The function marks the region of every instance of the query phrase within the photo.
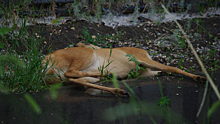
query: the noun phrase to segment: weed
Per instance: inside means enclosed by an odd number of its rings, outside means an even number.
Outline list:
[[[1,75],[0,80],[1,85],[5,87],[7,89],[12,92],[17,92],[34,91],[47,90],[49,86],[45,86],[45,84],[42,78],[44,74],[40,72],[42,71],[41,64],[43,54],[39,52],[40,50],[40,42],[35,38],[30,37],[25,39],[21,38],[19,43],[18,45],[17,39],[11,39],[12,48],[14,48],[14,52],[10,49],[8,49],[9,51],[7,55],[3,55],[3,54],[0,56],[1,60],[0,62],[2,66],[1,67]],[[19,37],[24,37],[24,33],[21,32],[25,32],[26,28],[24,23],[22,28],[19,31]],[[0,29],[3,33],[0,33],[4,35],[3,36],[9,31],[14,29],[14,26],[10,29],[6,28]],[[9,45],[8,41],[6,40],[3,45],[3,48],[6,49]],[[19,44],[23,44],[25,46],[26,50],[22,51],[20,47],[19,46],[18,48]],[[18,55],[17,51],[22,54],[23,55]],[[25,42],[27,40],[30,42]]]
[[[36,102],[32,97],[30,97],[32,96],[27,93],[25,93],[24,96],[29,103],[33,109],[34,112],[38,114],[41,114],[42,111],[40,107]]]
[[[139,75],[139,71],[142,70],[147,71],[145,68],[141,67],[140,66],[140,62],[137,61],[136,57],[130,54],[127,54],[126,57],[130,57],[128,59],[128,61],[131,61],[135,62],[136,66],[134,70],[133,68],[130,73],[128,75],[128,79],[135,78],[137,78]]]
[[[158,101],[158,106],[162,107],[165,106],[169,106],[171,101],[170,100],[167,96],[163,96],[165,97],[161,97]]]
[[[154,55],[154,56],[158,54],[159,53],[155,52],[151,54]]]
[[[211,107],[208,111],[207,115],[209,119],[216,111],[217,110],[220,108],[220,101],[216,101]]]
[[[89,33],[87,28],[84,27],[82,30],[82,32],[84,35],[86,40],[85,43],[92,43],[90,44],[94,43],[94,40]],[[93,44],[96,45],[98,44]]]
[[[184,59],[179,59],[179,60],[178,64],[181,70],[183,69],[183,66],[180,64],[182,64]]]
[[[109,43],[104,40],[104,39],[109,39],[112,37],[110,35],[106,35],[103,40],[102,36],[100,35],[96,36],[98,37],[92,38],[92,37],[89,33],[87,29],[88,28],[83,27],[85,28],[81,30],[83,30],[82,33],[84,34],[85,38],[85,43],[88,43],[98,46],[102,45],[100,46],[103,48],[111,47],[113,45],[111,44],[107,44]]]
[[[198,28],[196,28],[198,33],[202,34],[201,33],[205,30],[202,29],[204,29],[201,25],[204,23],[201,18],[197,18],[193,20],[195,21],[194,22],[199,26],[199,30]]]
[[[110,53],[109,57],[107,61],[107,64],[105,65],[106,62],[104,61],[107,59],[104,59],[102,66],[98,67],[99,72],[101,73],[101,76],[102,78],[104,73],[105,75],[105,76],[103,80],[106,81],[107,81],[112,78],[113,75],[109,75],[110,70],[107,70],[108,66],[114,61],[110,61],[110,58],[112,53],[112,49],[110,49]]]
[[[106,40],[108,40],[113,39],[111,40],[116,41],[118,42],[121,38],[122,34],[123,35],[125,34],[121,32],[123,31],[119,31],[119,33],[118,33],[114,36],[109,35],[105,35],[103,38],[101,35],[97,35],[97,37],[93,38],[92,37],[89,33],[87,29],[87,28],[84,27],[82,30],[82,32],[85,37],[85,43],[89,43],[97,46],[101,46],[103,48],[108,48],[112,46],[113,42],[111,43],[106,42]]]
[[[182,38],[179,32],[177,36],[178,42],[179,42],[181,47],[184,48],[188,47],[187,46],[185,40],[185,38]]]
[[[113,37],[113,40],[117,41],[118,43],[119,41],[120,40],[122,35],[124,35],[123,31],[124,30],[120,31]]]
[[[160,88],[161,97],[158,101],[157,99],[158,103],[158,106],[162,107],[165,106],[170,106],[170,102],[171,102],[169,98],[166,96],[165,97],[162,90],[162,86],[160,80],[158,79],[159,88]]]
[[[192,20],[190,17],[187,21],[186,28],[187,32],[189,32],[191,28]]]
[[[182,76],[179,80],[181,80],[179,81],[183,80],[183,78]]]
[[[169,60],[172,60],[172,58],[173,57],[169,56]]]

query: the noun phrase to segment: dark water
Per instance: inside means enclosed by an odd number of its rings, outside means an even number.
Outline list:
[[[152,122],[163,124],[171,122],[175,124],[178,123],[196,123],[200,124],[204,122],[207,123],[216,124],[220,123],[220,109],[212,116],[210,120],[207,119],[207,110],[210,105],[217,100],[217,98],[209,86],[208,95],[202,111],[199,117],[196,117],[202,99],[205,86],[204,84],[197,83],[187,77],[180,81],[180,77],[175,77],[169,76],[169,81],[163,77],[159,78],[162,84],[163,88],[162,88],[164,95],[168,97],[171,101],[170,108],[162,110],[157,104],[156,100],[160,99],[161,95],[157,79],[134,80],[126,81],[133,90],[134,89],[136,102],[135,103],[130,99],[122,99],[107,93],[94,96],[84,93],[85,90],[81,88],[77,88],[70,86],[66,86],[59,90],[59,94],[57,100],[53,101],[48,92],[33,93],[29,93],[36,101],[42,110],[42,114],[36,114],[33,109],[26,100],[23,94],[10,94],[6,95],[2,94],[0,96],[0,123],[7,124],[63,124],[61,123],[70,124],[92,124],[115,123],[115,124],[122,123],[133,124],[138,123],[151,124]],[[216,84],[219,85],[220,73],[216,72],[213,79]],[[120,86],[127,91],[130,91],[123,85]],[[123,114],[127,116],[120,117],[120,114]]]

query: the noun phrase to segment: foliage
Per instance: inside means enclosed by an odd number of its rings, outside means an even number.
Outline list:
[[[178,42],[179,42],[181,47],[184,48],[188,47],[187,46],[185,40],[185,38],[182,38],[179,32],[177,36]]]
[[[35,113],[40,114],[42,111],[38,104],[37,105],[36,101],[31,97],[32,96],[27,93],[24,94],[24,95],[26,99],[29,103],[30,105],[33,109]]]
[[[217,110],[220,108],[220,101],[216,101],[211,107],[208,111],[207,115],[209,119],[216,111]]]
[[[122,34],[123,35],[125,34],[121,31],[115,35],[113,36],[109,35],[105,35],[104,37],[99,34],[97,36],[93,37],[92,37],[88,31],[88,29],[84,27],[82,30],[82,32],[85,37],[85,43],[89,43],[97,46],[101,46],[103,48],[111,48],[113,43],[114,42],[110,43],[106,41],[109,40],[117,41],[118,42],[121,38]]]
[[[6,39],[5,35],[14,29],[17,18],[18,12],[24,10],[27,2],[19,4],[15,14],[11,14],[16,6],[10,6],[8,9],[0,5],[0,14],[3,15],[3,20],[7,20],[11,21],[14,26],[10,28],[5,27],[0,29],[0,33],[5,41],[0,41],[0,49],[8,49],[8,54],[1,54],[0,59],[0,91],[7,92],[5,91],[15,92],[36,91],[47,90],[49,86],[45,86],[44,80],[42,80],[46,71],[41,67],[41,63],[43,54],[40,48],[40,39],[33,37],[26,38],[25,31],[26,33],[25,16],[21,28],[19,28],[19,37],[14,37],[12,39]],[[117,106],[108,110],[106,115],[109,120],[113,120],[130,115],[142,113],[155,116],[163,116],[160,110],[156,109],[155,103],[133,102],[130,104]],[[112,46],[105,41],[111,39],[119,41],[124,33],[119,33],[118,35],[114,36],[107,35],[103,37],[99,34],[96,38],[92,38],[87,29],[85,28],[82,30],[86,40],[85,43],[91,43],[95,45],[100,45],[103,47],[109,47]],[[130,58],[128,60],[136,63],[136,68],[129,73],[129,78],[135,78],[139,75],[138,70],[145,70],[140,64],[134,56],[130,55],[125,55]],[[35,112],[40,113],[41,111],[37,103],[33,100],[29,94],[25,94],[25,97],[29,102],[32,106]],[[158,106],[167,106],[171,103],[169,98],[162,95],[159,101]],[[180,37],[180,33],[174,33],[174,37],[178,40],[181,47],[187,47],[185,42],[186,38]],[[219,107],[219,101],[218,101],[212,105],[207,114],[209,118]],[[83,18],[80,9],[81,4],[74,4],[75,9],[75,14],[78,19]],[[51,93],[52,99],[56,99],[57,95],[57,90],[60,85],[56,85],[58,86],[51,87]],[[102,18],[101,5],[100,3],[97,7],[97,11],[95,15],[99,21]],[[179,121],[175,121],[175,117],[179,114],[171,111],[172,117],[172,123],[181,123],[181,117],[178,116]],[[214,49],[209,49],[209,58],[215,57],[219,53]],[[110,65],[112,61],[108,61],[106,66],[103,62],[103,66],[99,68],[103,75],[105,69]],[[215,60],[212,65],[215,69],[220,68],[218,64],[219,60]],[[23,48],[19,46],[23,46],[28,49],[18,54],[16,51]],[[197,32],[200,33],[207,32],[199,25],[200,27]],[[153,17],[156,13],[155,9],[151,3],[152,9]],[[199,8],[200,13],[204,13],[204,6]],[[190,20],[187,29],[190,30],[191,28],[191,22]],[[55,19],[52,23],[59,23],[59,19]],[[202,23],[201,19],[194,19],[198,23]],[[84,17],[84,18],[93,20],[92,16]],[[116,76],[115,74],[113,82],[117,82]],[[8,47],[10,42],[7,42],[11,40],[12,47]],[[180,59],[179,65],[181,69],[182,62]],[[210,33],[208,38],[214,38]],[[112,110],[116,110],[116,111],[111,114]],[[6,21],[2,22],[0,19],[1,23],[6,23]],[[129,89],[131,93],[133,89]],[[110,4],[114,1],[111,0]],[[135,101],[133,96],[132,100]],[[158,20],[158,24],[161,19]],[[136,8],[135,13],[138,9]],[[190,69],[193,70],[193,67]],[[116,112],[118,115],[115,115]],[[114,86],[118,87],[117,85]],[[32,16],[35,17],[35,15]]]
[[[113,121],[119,119],[123,119],[121,118],[133,116],[138,118],[139,115],[142,115],[142,118],[144,115],[148,115],[145,117],[149,117],[153,124],[157,122],[152,118],[154,117],[158,117],[163,118],[166,122],[167,123],[171,122],[172,123],[176,124],[178,123],[182,123],[182,119],[183,117],[178,113],[174,111],[176,110],[167,109],[163,108],[159,108],[154,104],[156,103],[147,102],[143,102],[139,101],[135,103],[137,108],[134,108],[132,103],[124,104],[120,104],[114,107],[112,107],[104,111],[103,118],[108,121]],[[173,116],[170,116],[171,115]]]
[[[85,43],[89,43],[94,45],[99,46],[101,45],[102,48],[106,48],[112,46],[112,44],[110,44],[103,39],[106,39],[110,39],[110,36],[108,35],[104,36],[104,38],[101,37],[103,36],[99,35],[97,37],[93,38],[92,37],[89,33],[87,29],[88,28],[83,27],[85,28],[81,30],[83,30],[82,33],[84,34],[85,38]]]
[[[111,79],[113,75],[112,76],[109,72],[111,71],[107,69],[109,66],[113,61],[110,61],[110,58],[112,53],[112,49],[110,49],[109,59],[108,57],[107,61],[107,65],[106,63],[106,59],[104,59],[102,66],[98,67],[99,73],[100,71],[101,75],[102,78],[105,73],[104,79],[102,80],[107,81],[109,79]]]
[[[157,99],[158,103],[157,105],[161,107],[165,107],[163,106],[167,107],[170,106],[171,101],[170,100],[167,96],[164,96],[162,88],[161,82],[158,78],[159,89],[160,88],[161,97],[158,101]]]
[[[0,35],[4,37],[4,35],[5,35],[15,28],[16,26],[15,24],[14,26],[10,28],[4,27],[6,28],[0,28]],[[2,42],[0,40],[0,49],[4,48],[4,46]]]
[[[183,69],[183,66],[181,64],[183,63],[183,59],[179,59],[179,60],[178,64],[181,70]]]
[[[130,62],[131,61],[135,62],[136,66],[134,70],[133,68],[130,73],[128,75],[128,79],[135,78],[137,78],[139,76],[139,72],[140,70],[147,71],[146,69],[140,66],[140,61],[139,63],[135,56],[131,55],[132,54],[127,54],[126,57],[128,57],[128,61]]]
[[[162,97],[161,97],[159,101],[158,99],[158,106],[162,107],[165,106],[169,106],[171,102],[169,98],[166,96]]]
[[[63,85],[61,84],[54,84],[56,85],[52,85],[50,91],[51,98],[54,100],[56,100],[56,99],[58,96],[58,89]]]
[[[44,75],[45,71],[44,73],[42,73],[43,68],[41,67],[41,63],[43,54],[41,53],[39,40],[35,38],[30,37],[22,41],[21,39],[19,44],[21,44],[25,45],[27,49],[22,52],[20,47],[16,47],[19,46],[15,44],[11,44],[14,49],[14,51],[13,51],[9,49],[9,53],[5,55],[3,53],[0,57],[0,62],[1,64],[0,69],[1,75],[0,80],[0,84],[11,92],[37,91],[47,90],[49,88],[47,87],[42,79]],[[16,43],[14,42],[18,40],[17,39],[13,39],[9,42]],[[20,51],[20,54],[23,53],[23,56],[19,55],[16,51]],[[8,42],[5,42],[5,45],[9,47]],[[7,32],[4,32],[4,34],[8,32],[10,30],[6,28]],[[25,42],[27,40],[30,42]],[[12,30],[13,28],[9,29]]]

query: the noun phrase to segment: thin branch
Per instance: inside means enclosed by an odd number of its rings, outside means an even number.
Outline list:
[[[220,94],[216,86],[208,73],[205,68],[198,55],[192,45],[181,26],[168,11],[162,3],[162,6],[165,12],[171,16],[169,17],[172,17],[179,28],[184,36],[190,48],[194,54],[198,62],[201,67],[203,72],[206,76],[215,93],[219,100],[220,100]]]

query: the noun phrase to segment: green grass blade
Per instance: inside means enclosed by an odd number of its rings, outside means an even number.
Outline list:
[[[216,109],[217,111],[220,106],[220,101],[216,101],[208,111],[207,115],[208,117],[209,118],[210,118],[212,114],[216,112]]]
[[[34,99],[27,93],[24,94],[24,95],[26,99],[29,103],[32,108],[33,108],[34,112],[37,112],[35,113],[39,114],[41,113],[41,109]]]
[[[114,87],[117,88],[119,88],[117,77],[115,73],[113,73],[113,79],[112,79]]]
[[[56,85],[52,85],[50,91],[51,98],[54,100],[56,100],[56,99],[58,95],[58,90],[61,86],[61,84],[54,84]]]

